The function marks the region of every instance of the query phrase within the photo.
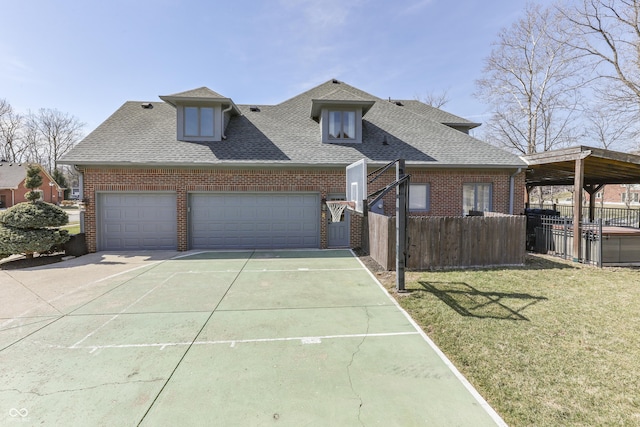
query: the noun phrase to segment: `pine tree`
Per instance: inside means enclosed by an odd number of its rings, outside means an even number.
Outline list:
[[[26,199],[33,203],[40,198],[40,194],[34,190],[38,188],[42,185],[43,180],[40,174],[41,171],[39,166],[35,165],[29,165],[27,168],[27,176],[25,180],[25,187],[31,190],[25,194]]]

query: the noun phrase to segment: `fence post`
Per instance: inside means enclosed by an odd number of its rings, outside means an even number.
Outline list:
[[[563,241],[563,258],[567,260],[568,253],[567,255],[568,245],[568,219],[567,217],[563,217],[563,232],[564,236]]]
[[[602,243],[603,239],[602,228],[603,228],[602,223],[602,218],[600,218],[598,224],[598,251],[597,266],[602,269],[602,259],[603,255],[602,252],[602,248],[603,244]]]

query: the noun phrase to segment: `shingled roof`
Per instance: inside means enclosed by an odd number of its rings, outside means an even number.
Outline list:
[[[27,164],[11,162],[6,161],[2,160],[0,163],[0,189],[17,189],[24,179],[26,178],[27,174],[26,172]]]
[[[232,116],[225,131],[226,140],[215,142],[192,142],[178,141],[176,137],[176,108],[165,102],[152,103],[154,108],[141,108],[141,102],[126,102],[110,117],[61,159],[61,163],[83,165],[205,166],[227,165],[231,166],[262,165],[298,166],[344,166],[366,157],[373,164],[383,164],[402,157],[410,164],[437,167],[472,167],[509,168],[525,166],[519,157],[443,124],[442,117],[458,117],[422,108],[401,106],[374,96],[342,82],[331,80],[276,105],[265,105],[255,109],[248,105],[238,105],[240,115]],[[371,106],[363,120],[361,144],[343,143],[321,143],[320,124],[310,116],[313,100],[333,99],[337,96],[349,98],[344,101],[372,102]],[[194,91],[188,91],[168,97],[182,97]],[[195,90],[200,96],[205,88]]]

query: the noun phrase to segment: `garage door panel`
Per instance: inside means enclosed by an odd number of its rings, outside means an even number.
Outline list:
[[[98,250],[124,250],[177,249],[177,220],[176,195],[167,193],[103,193],[98,196],[99,227],[100,233],[98,241]]]
[[[196,249],[253,248],[272,248],[319,247],[320,224],[319,213],[319,195],[314,193],[304,194],[264,193],[195,193],[190,195],[190,237],[191,247]]]

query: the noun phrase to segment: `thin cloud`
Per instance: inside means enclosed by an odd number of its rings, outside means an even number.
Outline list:
[[[415,13],[423,9],[433,2],[433,0],[420,0],[415,2],[407,7],[399,11],[398,15],[407,15]]]

